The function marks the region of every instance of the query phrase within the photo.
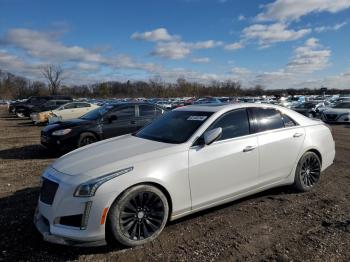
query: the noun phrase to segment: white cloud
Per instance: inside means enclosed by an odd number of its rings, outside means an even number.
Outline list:
[[[143,32],[143,33],[136,32],[131,35],[131,39],[139,40],[152,41],[170,41],[174,40],[178,38],[178,36],[172,35],[169,34],[166,28],[158,28],[152,31]]]
[[[209,57],[200,57],[196,58],[192,58],[192,60],[190,60],[194,63],[209,63],[211,61]]]
[[[308,82],[310,78],[312,73],[323,69],[329,66],[329,60],[331,53],[330,49],[325,48],[320,44],[318,39],[314,38],[309,38],[302,46],[295,48],[293,57],[291,58],[289,62],[284,68],[270,72],[262,72],[256,75],[253,81],[254,84],[259,84],[265,86],[269,88],[286,88],[290,87],[297,88],[302,88],[297,84]]]
[[[342,22],[344,23],[339,23],[332,26],[324,26],[316,27],[314,30],[319,33],[329,31],[336,31],[340,29],[346,25],[348,23],[346,22]]]
[[[100,63],[104,61],[104,58],[99,54],[84,48],[77,46],[66,46],[61,43],[57,40],[57,36],[54,31],[50,33],[46,32],[42,32],[26,29],[13,29],[8,31],[8,32],[2,40],[3,43],[18,48],[22,49],[32,56],[35,57],[48,59],[53,62],[66,61],[77,61],[96,62]]]
[[[290,21],[297,20],[301,17],[306,15],[310,13],[316,13],[325,12],[336,13],[340,11],[344,10],[350,7],[350,0],[293,0],[277,0],[273,2],[264,6],[264,11],[257,15],[257,21]]]
[[[295,49],[294,53],[294,57],[292,59],[288,64],[286,70],[286,71],[300,74],[311,73],[315,71],[321,70],[325,68],[329,65],[329,59],[331,55],[331,51],[323,47],[319,44],[319,40],[315,38],[311,38],[306,41],[304,45]]]
[[[288,29],[286,24],[282,23],[275,23],[270,25],[256,24],[246,27],[243,31],[243,37],[246,39],[253,39],[258,40],[259,44],[264,46],[279,42],[283,42],[295,40],[299,39],[310,33],[312,29],[302,29],[298,30]]]
[[[242,77],[252,74],[252,73],[249,69],[240,67],[235,67],[231,69],[231,72],[234,74]]]
[[[178,41],[172,42],[163,42],[157,43],[157,44],[154,50],[153,50],[151,54],[157,56],[170,59],[182,59],[186,57],[188,55],[194,50],[199,49],[207,49],[216,47],[222,45],[222,42],[218,41],[210,40],[206,41],[193,42],[182,42]]]
[[[242,21],[246,20],[246,17],[244,15],[240,14],[237,19],[238,21]]]
[[[228,44],[224,46],[224,49],[232,51],[237,50],[243,48],[244,48],[244,44],[241,42],[233,42],[235,43]]]

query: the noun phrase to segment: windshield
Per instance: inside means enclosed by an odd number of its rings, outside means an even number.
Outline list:
[[[342,102],[344,103],[340,103],[334,106],[333,108],[350,108],[350,102]]]
[[[135,134],[136,137],[153,140],[155,141],[169,143],[178,144],[186,142],[194,133],[212,114],[212,112],[188,111],[170,111],[147,126]]]
[[[88,120],[96,120],[98,119],[111,109],[114,107],[110,105],[106,105],[101,107],[100,107],[96,109],[90,111],[84,115],[80,117],[81,119]]]

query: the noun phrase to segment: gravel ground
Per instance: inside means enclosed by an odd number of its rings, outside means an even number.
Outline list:
[[[298,194],[288,187],[282,187],[271,190],[190,216],[168,224],[158,239],[144,246],[135,248],[124,248],[117,245],[88,249],[59,246],[43,242],[40,235],[33,226],[32,219],[39,192],[39,177],[46,166],[54,160],[39,144],[40,127],[33,127],[28,120],[16,118],[7,114],[3,106],[0,110],[0,255],[0,261],[69,261],[73,260],[92,261],[104,260],[123,261],[231,261],[350,261],[350,128],[342,126],[333,126],[337,152],[335,164],[324,172],[319,185],[311,192]]]

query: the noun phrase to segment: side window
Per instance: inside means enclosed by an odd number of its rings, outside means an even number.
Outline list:
[[[66,104],[64,107],[64,109],[71,109],[75,108],[75,104],[73,103],[68,103],[70,104]]]
[[[227,113],[222,116],[212,124],[212,126],[207,130],[211,130],[220,127],[222,128],[222,135],[220,139],[218,140],[223,140],[237,137],[247,135],[250,133],[249,129],[249,125],[247,113],[245,109],[238,109]]]
[[[56,105],[56,101],[52,100],[50,100],[46,102],[45,105],[46,106],[55,106]]]
[[[139,115],[140,117],[145,116],[145,117],[150,116],[154,116],[155,114],[155,106],[151,105],[139,105]]]
[[[90,107],[90,104],[86,103],[76,103],[76,108],[83,108]]]
[[[116,114],[119,119],[123,119],[135,117],[135,106],[133,105],[129,105],[131,106],[120,107],[115,110],[111,113],[111,115]]]
[[[258,132],[262,132],[264,131],[282,128],[284,127],[284,123],[281,116],[280,112],[272,108],[255,108],[254,111],[257,120],[258,126]]]
[[[285,127],[289,127],[296,126],[296,125],[295,121],[288,116],[289,115],[283,114],[282,113],[282,117],[284,124]]]

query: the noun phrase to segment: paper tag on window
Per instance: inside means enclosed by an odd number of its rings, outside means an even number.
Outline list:
[[[190,116],[186,119],[188,120],[193,121],[203,121],[208,117],[206,116]]]

